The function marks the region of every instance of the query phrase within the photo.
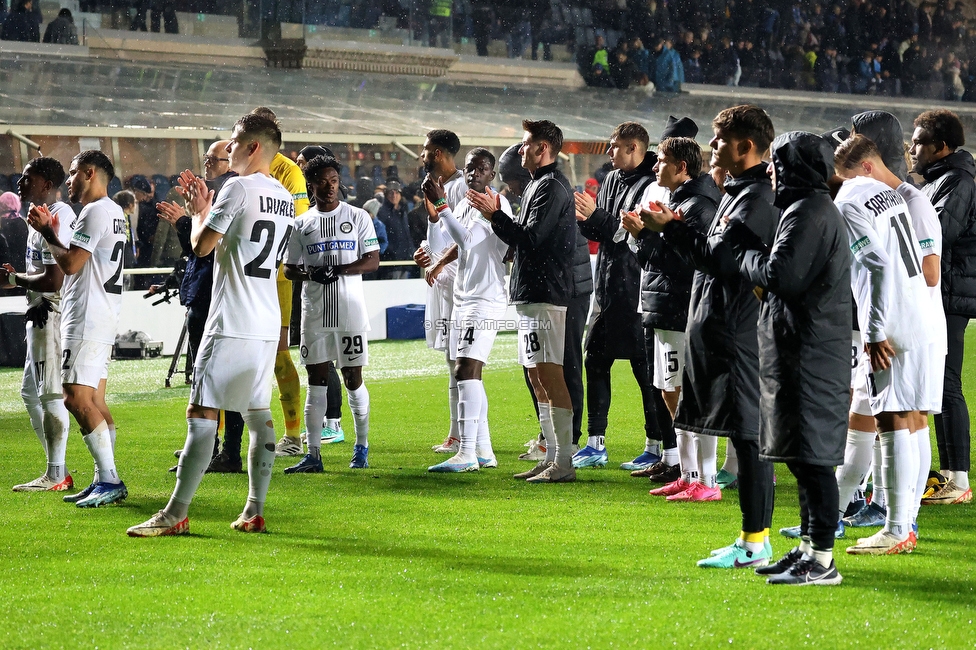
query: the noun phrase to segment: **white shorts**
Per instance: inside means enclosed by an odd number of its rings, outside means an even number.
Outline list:
[[[861,348],[856,358],[851,380],[852,390],[852,396],[850,412],[859,415],[870,417],[874,415],[871,406],[870,383],[869,377],[871,373],[870,360],[868,354]]]
[[[101,380],[108,378],[108,365],[111,359],[112,344],[75,339],[63,339],[62,346],[61,380],[63,384],[77,384],[97,388]]]
[[[312,333],[311,340],[306,337],[306,332],[302,331],[300,354],[302,366],[314,365],[332,361],[340,368],[353,367],[359,367],[368,365],[368,345],[366,332],[320,331]]]
[[[190,403],[202,407],[239,412],[270,407],[273,374],[278,341],[266,341],[212,336],[205,333],[201,341],[194,367],[190,398]]]
[[[521,366],[530,368],[535,367],[540,363],[563,364],[565,340],[566,307],[543,303],[517,304],[519,345],[518,360]]]
[[[850,386],[853,391],[855,388],[855,379],[858,367],[862,357],[867,358],[862,341],[860,332],[857,330],[852,330],[852,338],[851,377]]]
[[[944,388],[944,378],[946,354],[944,345],[934,344],[928,347],[928,366],[925,383],[926,391],[925,408],[921,409],[931,414],[941,414],[942,404]]]
[[[450,350],[450,321],[453,308],[453,285],[444,288],[440,284],[436,284],[428,290],[425,314],[425,334],[428,347],[440,351]]]
[[[898,353],[892,358],[890,367],[885,370],[870,372],[867,376],[866,388],[868,389],[871,414],[876,415],[885,412],[903,412],[923,409],[927,396],[925,377],[929,367],[927,349],[918,349]]]
[[[684,367],[685,339],[685,333],[680,331],[654,329],[654,384],[655,388],[669,392],[673,392],[681,386],[682,375]]]
[[[60,312],[50,312],[45,328],[36,328],[28,321],[26,328],[27,352],[21,393],[25,396],[41,397],[54,395],[59,397],[63,395],[60,367],[62,360],[60,336]]]
[[[452,359],[463,358],[475,359],[486,364],[496,336],[506,312],[506,306],[496,308],[481,306],[472,308],[455,308],[451,326],[451,349],[454,353]]]

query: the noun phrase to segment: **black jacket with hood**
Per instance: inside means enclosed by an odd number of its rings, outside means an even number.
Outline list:
[[[830,197],[827,181],[834,173],[832,146],[819,136],[798,131],[778,136],[770,148],[776,175],[775,206],[783,210],[772,245],[768,247],[741,222],[730,224],[727,239],[735,248],[741,272],[748,282],[763,289],[758,328],[760,386],[760,454],[765,460],[831,466],[844,463],[850,378],[851,283],[851,255],[845,222]]]
[[[695,268],[667,245],[662,236],[645,229],[638,235],[637,258],[644,272],[641,284],[641,308],[644,326],[665,330],[685,332]],[[680,185],[672,195],[669,207],[674,211],[682,210],[684,223],[705,235],[711,228],[716,209],[721,199],[721,195],[710,174],[704,173]]]
[[[778,215],[772,206],[773,197],[765,163],[760,163],[725,183],[725,193],[707,236],[682,221],[672,221],[664,227],[664,240],[695,267],[686,333],[685,366],[682,382],[682,394],[674,422],[676,428],[709,435],[732,436],[744,439],[757,439],[759,432],[759,372],[757,330],[759,302],[754,292],[754,285],[741,276],[733,248],[725,241],[726,222],[742,221],[766,246],[772,242]]]
[[[919,170],[926,182],[921,189],[931,201],[940,220],[943,238],[941,263],[943,300],[946,314],[976,317],[976,181],[976,165],[971,154],[960,149]]]
[[[600,353],[613,358],[628,359],[645,352],[640,316],[637,309],[640,290],[641,274],[637,258],[623,237],[619,242],[614,239],[620,227],[620,209],[631,210],[639,203],[644,190],[654,179],[653,167],[657,157],[649,151],[639,166],[628,172],[614,170],[605,177],[596,201],[597,207],[587,220],[577,222],[579,230],[586,238],[599,243],[596,265],[595,284],[595,298],[600,309],[589,329],[586,348],[600,347]]]

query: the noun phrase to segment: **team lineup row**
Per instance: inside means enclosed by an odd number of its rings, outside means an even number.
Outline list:
[[[461,143],[449,130],[429,132],[422,156],[429,216],[428,239],[414,257],[429,281],[426,321],[457,324],[428,330],[428,344],[447,355],[452,431],[437,450],[454,454],[430,472],[465,472],[498,465],[491,444],[482,368],[508,304],[518,311],[519,356],[538,407],[541,439],[533,444],[540,463],[515,477],[536,484],[574,481],[577,467],[605,463],[603,396],[609,405],[609,367],[616,358],[630,359],[642,389],[648,444],[628,467],[665,485],[650,492],[678,502],[721,499],[715,455],[718,435],[730,438],[743,525],[738,539],[698,563],[705,568],[753,567],[773,584],[839,584],[831,550],[852,497],[872,472],[875,486],[871,507],[884,514],[883,529],[848,549],[853,555],[910,552],[918,542],[915,521],[929,474],[928,412],[939,413],[959,383],[951,330],[970,317],[967,248],[975,242],[972,157],[962,150],[962,126],[949,111],[929,111],[917,119],[911,152],[926,183],[921,190],[907,182],[901,126],[889,113],[855,115],[852,132],[774,134],[769,116],[757,106],[725,108],[712,122],[710,173],[706,173],[692,120],[671,120],[654,155],[645,128],[630,121],[613,131],[608,152],[613,166],[596,199],[574,191],[556,165],[563,133],[548,120],[523,121],[524,138],[497,161],[501,177],[520,201],[517,210],[490,188],[497,162],[485,148],[467,153],[463,172],[453,165]],[[263,508],[277,447],[270,410],[272,372],[281,385],[282,281],[302,280],[301,359],[310,379],[304,411],[308,452],[285,473],[322,472],[320,429],[329,409],[328,382],[337,364],[345,381],[356,437],[351,468],[368,468],[369,395],[361,376],[369,357],[362,275],[378,268],[377,240],[369,214],[340,200],[339,164],[327,151],[282,174],[281,131],[271,110],[258,109],[237,121],[231,140],[221,143],[230,169],[218,179],[180,175],[186,205],[160,204],[160,214],[185,226],[187,245],[211,281],[194,364],[187,433],[172,498],[157,515],[127,531],[135,538],[188,532],[188,507],[211,461],[220,411],[238,415],[249,426],[249,497],[233,528],[248,532],[265,530]],[[69,411],[76,417],[97,467],[91,487],[64,498],[83,508],[116,502],[128,494],[114,466],[114,425],[104,399],[109,355],[120,311],[124,220],[104,190],[114,171],[105,155],[91,150],[75,157],[68,172],[71,200],[85,205],[79,216],[52,198],[65,173],[57,161],[39,157],[26,167],[20,193],[32,203],[27,274],[7,274],[8,283],[28,287],[28,357],[22,394],[49,461],[44,476],[15,490],[62,490],[72,487],[63,465]],[[799,546],[771,565],[772,462],[785,462],[797,480],[800,496]],[[969,501],[967,412],[964,430],[939,434],[941,482],[929,491],[932,504]],[[582,333],[581,288],[590,278],[584,236],[600,242],[595,281],[598,312],[586,336],[589,438],[577,452],[582,402],[574,385]],[[286,433],[277,449],[296,443],[286,408]],[[507,292],[505,260],[513,263]],[[955,182],[940,182],[950,168]]]

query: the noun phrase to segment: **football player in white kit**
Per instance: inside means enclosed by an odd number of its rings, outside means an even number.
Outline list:
[[[285,278],[302,281],[301,361],[308,373],[308,389],[304,412],[306,431],[320,432],[327,408],[328,382],[331,362],[336,362],[343,376],[350,410],[353,414],[356,439],[350,469],[368,468],[369,393],[363,383],[362,368],[368,364],[367,333],[370,329],[363,288],[362,274],[376,271],[379,266],[379,246],[371,217],[366,211],[340,201],[340,165],[334,157],[318,156],[310,161],[304,171],[314,199],[314,207],[299,217],[289,244],[285,266]],[[323,472],[320,435],[308,435],[308,453],[295,465],[284,470],[286,474]]]
[[[870,368],[860,369],[871,412],[875,416],[881,440],[883,486],[887,509],[884,529],[846,549],[849,554],[893,554],[911,552],[915,546],[915,536],[911,534],[911,520],[919,460],[916,442],[911,436],[917,411],[926,407],[928,395],[925,387],[932,323],[926,284],[922,271],[922,252],[903,197],[884,183],[869,177],[855,175],[860,165],[851,161],[881,158],[873,142],[862,135],[854,135],[838,147],[835,160],[838,173],[849,178],[842,186],[835,200],[847,223],[853,255],[852,283],[860,327],[870,362]],[[855,385],[855,401],[860,388]]]
[[[431,287],[428,291],[425,315],[426,337],[428,347],[445,353],[449,371],[449,401],[450,423],[449,433],[443,442],[432,447],[437,453],[456,453],[459,447],[458,404],[458,389],[454,374],[454,364],[450,347],[450,321],[453,308],[453,286],[458,264],[450,263],[445,265],[435,280],[427,279]],[[448,130],[436,129],[427,134],[420,158],[428,176],[443,178],[445,193],[444,200],[451,209],[455,208],[464,196],[467,188],[462,172],[456,168],[454,158],[460,150],[460,141],[456,134]],[[453,242],[436,218],[432,217],[428,221],[427,242],[431,256],[422,246],[415,252],[414,259],[417,264],[427,269],[441,259]]]
[[[450,459],[429,468],[431,472],[459,472],[476,471],[482,467],[497,467],[488,425],[488,402],[482,379],[482,368],[486,363],[500,324],[507,310],[504,258],[509,248],[494,233],[487,218],[464,197],[453,210],[445,201],[446,189],[442,179],[428,176],[422,185],[428,200],[438,206],[437,218],[454,244],[431,271],[435,278],[452,258],[459,261],[454,283],[453,310],[451,321],[451,349],[456,360],[454,374],[458,388],[459,450]],[[476,192],[484,192],[495,176],[495,157],[485,148],[475,148],[468,153],[465,160],[464,174],[467,187]],[[500,209],[512,217],[511,206],[505,197],[500,197]]]
[[[291,194],[270,175],[270,164],[281,145],[281,132],[274,121],[251,113],[237,120],[227,149],[231,169],[240,175],[227,181],[216,198],[203,181],[187,169],[180,176],[181,191],[187,200],[187,212],[192,215],[191,246],[198,258],[215,251],[211,307],[195,364],[187,416],[188,434],[178,465],[176,487],[167,505],[147,521],[128,529],[129,536],[138,537],[184,534],[190,530],[186,512],[210,462],[220,410],[243,412],[250,436],[248,455],[249,492],[244,510],[231,527],[242,532],[265,532],[264,507],[275,456],[275,434],[270,409],[271,387],[280,323],[280,313],[276,284],[277,271],[293,230],[295,209]]]
[[[931,443],[927,414],[941,411],[945,359],[947,346],[945,318],[940,286],[942,234],[937,214],[929,199],[919,190],[901,179],[869,148],[859,148],[855,156],[847,155],[846,162],[852,174],[871,177],[893,189],[905,199],[911,220],[921,251],[921,271],[925,281],[927,299],[922,308],[928,311],[932,326],[920,334],[929,336],[927,359],[929,365],[923,372],[925,399],[919,410],[911,415],[910,430],[919,460],[919,468],[912,507],[912,530],[909,534],[917,539],[917,527],[916,520],[931,461]],[[870,464],[870,439],[874,436],[853,431],[857,436],[848,440],[848,462],[837,471],[839,485],[844,491],[840,499],[842,503],[850,497],[861,477],[865,475]],[[884,480],[879,465],[876,469],[875,485]],[[854,406],[859,410],[865,410],[863,396]],[[853,445],[863,449],[849,449]]]
[[[118,502],[128,497],[127,488],[118,476],[114,460],[115,424],[104,399],[109,362],[116,335],[122,300],[122,277],[126,239],[126,221],[122,210],[107,195],[107,184],[114,176],[114,165],[101,151],[88,150],[73,158],[68,172],[69,201],[82,203],[85,207],[71,226],[72,234],[68,246],[61,243],[53,213],[45,206],[35,206],[29,211],[28,223],[43,236],[55,261],[63,272],[61,332],[62,356],[61,372],[65,405],[81,427],[84,441],[95,461],[94,480],[84,491],[63,498],[79,507],[93,507]]]
[[[11,265],[5,263],[0,271],[0,285],[21,286],[27,289],[26,337],[27,353],[21,392],[32,426],[46,454],[48,468],[38,479],[12,487],[14,492],[47,491],[63,491],[73,488],[73,481],[65,466],[65,454],[69,425],[68,413],[65,407],[59,370],[61,362],[60,327],[61,318],[60,291],[64,276],[53,257],[49,247],[38,231],[30,227],[26,250],[26,273],[17,274]],[[21,199],[35,205],[46,205],[54,218],[54,226],[59,241],[69,241],[75,214],[67,204],[57,201],[58,191],[66,176],[61,162],[49,157],[39,157],[28,162],[18,183]]]

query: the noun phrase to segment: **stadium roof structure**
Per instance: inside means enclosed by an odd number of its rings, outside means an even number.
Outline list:
[[[33,56],[0,51],[0,134],[10,128],[40,135],[87,135],[195,139],[227,136],[238,116],[259,105],[271,106],[279,115],[289,141],[395,142],[417,145],[431,128],[453,129],[466,144],[502,145],[520,139],[522,118],[551,119],[563,129],[567,142],[604,143],[615,125],[631,119],[643,123],[656,141],[670,114],[691,117],[700,125],[699,141],[705,143],[710,136],[710,121],[721,108],[741,103],[758,103],[770,113],[777,131],[803,130],[819,132],[850,123],[850,115],[867,109],[883,109],[896,113],[910,136],[912,118],[935,104],[929,101],[710,86],[690,86],[679,95],[649,94],[637,89],[622,91],[588,88],[580,90],[511,85],[444,82],[433,78],[309,69],[237,68],[174,63],[152,63],[104,59]],[[952,103],[969,129],[976,128],[976,106]]]

